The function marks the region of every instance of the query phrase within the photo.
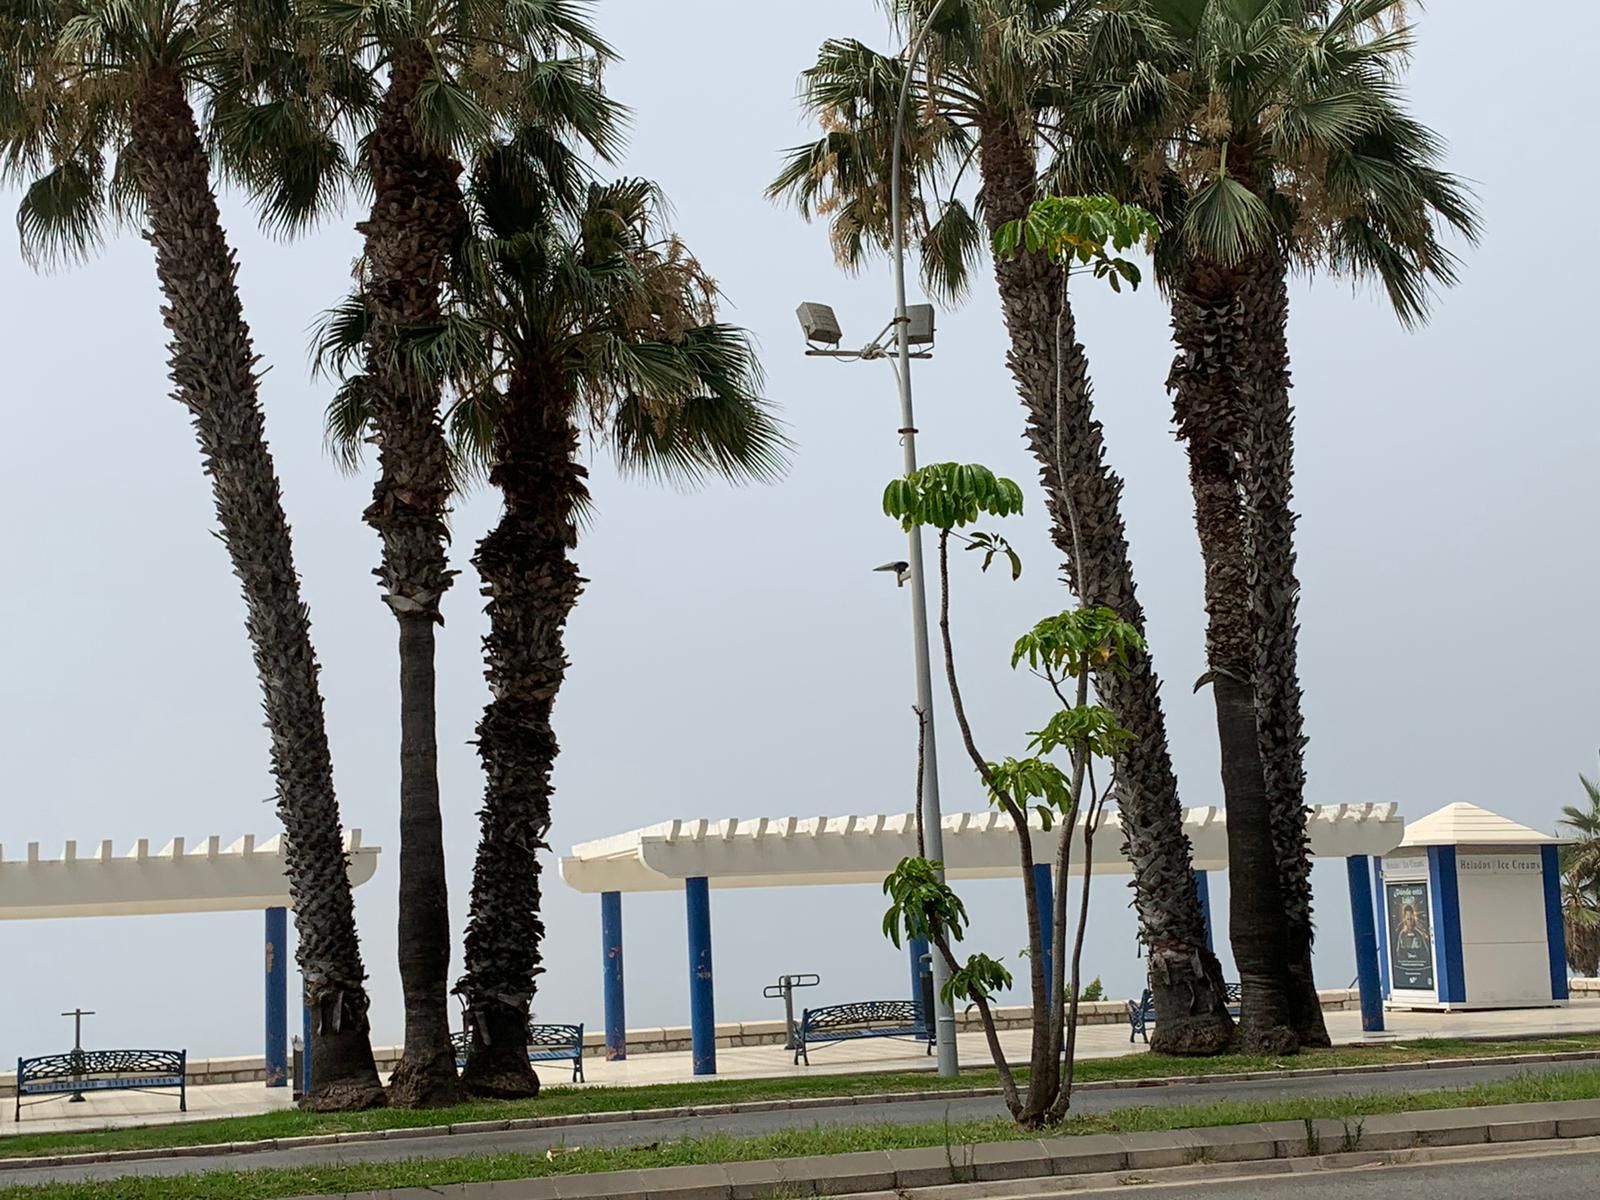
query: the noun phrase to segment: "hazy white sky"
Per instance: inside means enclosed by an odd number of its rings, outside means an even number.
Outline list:
[[[1596,9],[1560,0],[1559,40],[1508,30],[1483,0],[1458,0],[1425,11],[1412,83],[1417,112],[1450,138],[1452,166],[1478,183],[1488,234],[1427,331],[1404,334],[1376,298],[1332,280],[1295,288],[1292,336],[1299,421],[1303,666],[1312,802],[1398,801],[1411,819],[1460,798],[1548,828],[1600,744],[1593,697],[1600,647],[1590,610],[1600,579],[1589,532],[1597,435],[1590,353],[1600,252],[1563,229],[1567,199],[1600,183],[1569,115],[1586,111]],[[901,536],[877,510],[881,486],[899,467],[890,371],[802,359],[792,311],[800,299],[833,302],[851,341],[881,328],[892,302],[887,271],[847,279],[832,267],[823,232],[761,198],[782,148],[803,139],[794,83],[824,37],[850,34],[893,44],[870,0],[755,6],[719,0],[606,0],[597,20],[626,57],[607,83],[637,114],[627,170],[660,180],[676,204],[679,229],[729,293],[732,318],[753,330],[799,449],[792,476],[780,486],[677,495],[596,471],[596,518],[578,553],[590,586],[571,624],[552,843],[557,847],[673,817],[867,813],[908,808],[914,738],[906,596],[869,568],[900,554]],[[26,844],[275,833],[259,701],[236,595],[187,423],[168,391],[149,247],[129,234],[84,269],[38,278],[9,245],[0,257],[0,326],[6,333],[8,435],[0,444],[0,546],[13,583],[0,594],[0,841],[14,858]],[[358,900],[379,1042],[399,1040],[402,1012],[395,963],[396,633],[371,576],[377,542],[360,520],[371,478],[342,478],[321,450],[320,419],[327,392],[306,373],[307,326],[344,288],[357,244],[352,213],[293,246],[263,240],[237,198],[224,199],[249,316],[266,363],[265,404],[319,646],[344,820],[389,852]],[[185,1045],[196,1055],[260,1052],[260,916],[238,915],[10,924],[0,929],[0,1059],[57,1048],[71,1032],[55,1013],[82,1004],[93,1043]],[[1084,293],[1078,307],[1151,628],[1185,803],[1220,800],[1210,699],[1189,690],[1202,668],[1201,580],[1182,451],[1170,434],[1167,321],[1159,297]],[[1025,482],[1031,509],[1011,530],[1028,563],[1022,582],[962,580],[955,613],[980,737],[992,755],[1018,752],[1044,698],[1004,666],[1010,640],[1038,616],[1066,605],[1043,526],[991,286],[959,312],[941,314],[937,357],[916,375],[923,458],[982,461]],[[726,1020],[777,1015],[759,988],[783,971],[820,971],[819,1003],[903,993],[904,961],[880,936],[876,888],[713,894],[718,1014]],[[467,557],[496,510],[482,493],[455,512],[457,581],[439,647],[439,722],[453,913],[463,924],[482,781],[469,737],[485,696],[477,653],[483,622]],[[687,1023],[683,902],[669,895],[625,901],[630,1025]],[[535,1009],[549,1019],[601,1022],[598,902],[567,889],[546,870],[547,968]],[[1098,886],[1087,969],[1125,996],[1143,975],[1120,880]],[[1343,870],[1318,868],[1319,982],[1342,987],[1353,977]],[[967,888],[979,945],[1014,962],[1022,941],[1019,887],[995,883]],[[982,807],[945,716],[945,810]]]

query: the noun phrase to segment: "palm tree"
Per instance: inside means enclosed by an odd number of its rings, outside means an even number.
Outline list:
[[[1233,941],[1246,991],[1245,1022],[1260,1045],[1328,1043],[1311,969],[1313,928],[1304,796],[1303,733],[1296,653],[1297,626],[1286,276],[1291,267],[1379,279],[1404,323],[1423,319],[1432,286],[1454,282],[1455,259],[1437,240],[1440,225],[1476,236],[1476,219],[1460,182],[1438,169],[1439,140],[1403,112],[1397,78],[1411,38],[1395,0],[1351,0],[1341,6],[1295,0],[1247,0],[1225,5],[1186,0],[1160,6],[1166,19],[1157,23],[1142,0],[1109,0],[1074,67],[1073,138],[1055,166],[1059,187],[1080,188],[1089,181],[1158,208],[1166,219],[1156,266],[1171,299],[1179,355],[1170,378],[1179,430],[1189,445],[1198,523],[1207,570],[1208,646],[1228,790]]]
[[[364,165],[372,188],[372,211],[358,227],[365,241],[358,282],[367,304],[364,385],[378,452],[379,476],[365,518],[381,537],[382,561],[375,573],[398,626],[401,698],[399,963],[406,1010],[405,1047],[389,1086],[395,1102],[411,1106],[446,1104],[461,1098],[449,1028],[448,979],[451,943],[439,799],[435,718],[434,628],[443,621],[440,603],[454,576],[447,559],[450,453],[440,415],[440,379],[408,350],[417,332],[439,326],[452,252],[469,231],[461,189],[461,160],[503,130],[534,126],[584,143],[604,158],[616,148],[620,113],[598,86],[598,69],[612,53],[587,22],[587,5],[577,0],[379,0],[355,6],[339,0],[308,0],[309,12],[330,41],[387,82],[365,145]]]
[[[611,447],[622,470],[682,484],[710,478],[772,479],[784,469],[787,441],[759,395],[759,372],[743,331],[716,322],[716,288],[692,255],[664,226],[655,186],[635,179],[583,186],[586,173],[547,139],[522,138],[482,155],[468,192],[479,233],[462,258],[476,265],[477,280],[462,285],[463,300],[422,352],[455,382],[459,395],[449,417],[465,466],[482,471],[504,497],[502,517],[474,555],[487,602],[486,675],[492,696],[476,732],[487,781],[462,979],[457,987],[473,1019],[464,1083],[475,1095],[534,1096],[539,1084],[526,1058],[526,1027],[541,960],[540,863],[551,818],[551,775],[558,749],[550,715],[567,667],[562,630],[584,584],[571,557],[590,498],[579,443],[583,432]],[[356,446],[369,417],[356,402],[334,409],[329,426],[341,445]]]
[[[1568,961],[1573,970],[1590,977],[1600,973],[1600,783],[1581,774],[1579,778],[1586,795],[1587,807],[1563,806],[1563,818],[1558,823],[1577,841],[1561,848],[1562,904]]]
[[[925,57],[912,80],[911,123],[907,136],[909,227],[919,239],[925,285],[951,298],[962,295],[985,242],[975,211],[990,232],[1025,216],[1037,196],[1040,161],[1059,145],[1061,81],[1081,43],[1089,0],[947,0],[937,15]],[[1042,254],[1025,252],[993,263],[1010,343],[1008,363],[1024,406],[1027,439],[1040,467],[1054,537],[1070,582],[1086,606],[1108,608],[1143,633],[1144,614],[1137,597],[1120,506],[1121,479],[1104,462],[1103,430],[1093,411],[1086,358],[1076,339],[1065,269]],[[1127,855],[1135,866],[1135,898],[1157,1012],[1156,1049],[1185,1054],[1219,1053],[1233,1037],[1219,967],[1207,947],[1153,660],[1146,654],[1126,677],[1107,673],[1098,681],[1105,702],[1137,737],[1116,760]],[[849,39],[826,42],[802,82],[802,100],[826,130],[820,141],[794,149],[770,193],[795,199],[805,216],[828,215],[835,251],[851,267],[888,239],[886,167],[905,62]],[[900,25],[918,27],[926,20],[935,0],[887,0],[891,14]],[[1082,570],[1074,562],[1070,512],[1076,510],[1083,549]],[[971,168],[978,178],[976,200],[961,190]]]
[[[174,396],[190,412],[229,558],[240,581],[267,723],[298,938],[297,960],[316,1019],[310,1108],[363,1107],[383,1102],[370,1044],[366,990],[309,622],[293,561],[291,536],[266,438],[252,343],[236,283],[236,260],[221,223],[210,174],[209,137],[243,182],[259,191],[269,221],[291,226],[309,215],[345,164],[336,144],[320,136],[310,114],[293,104],[264,108],[234,102],[244,62],[269,67],[272,31],[255,22],[276,14],[239,7],[199,6],[167,0],[6,0],[0,7],[0,132],[5,178],[27,184],[17,218],[25,254],[41,265],[81,258],[96,247],[110,224],[137,223],[154,249],[167,329]],[[324,76],[332,92],[355,104],[363,82],[332,63]],[[225,112],[244,119],[199,125],[196,106],[214,118]]]

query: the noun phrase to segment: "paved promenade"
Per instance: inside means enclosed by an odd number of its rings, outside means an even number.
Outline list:
[[[51,1103],[25,1109],[22,1122],[0,1121],[0,1136],[201,1120],[251,1115],[293,1106],[290,1088],[268,1089],[258,1082],[190,1087],[187,1114],[177,1113],[175,1097],[127,1092],[92,1095],[82,1104]],[[1600,1033],[1600,999],[1584,998],[1564,1008],[1481,1012],[1391,1012],[1386,1015],[1387,1031],[1381,1035],[1363,1035],[1357,1011],[1328,1012],[1329,1031],[1338,1044],[1433,1037],[1557,1037],[1565,1033]],[[733,1047],[718,1050],[718,1078],[743,1079],[926,1069],[932,1062],[918,1045],[898,1040],[872,1039],[829,1045],[812,1052],[812,1066],[793,1066],[790,1053],[777,1046]],[[627,1087],[693,1081],[689,1053],[639,1054],[620,1064],[586,1059],[587,1086]],[[1078,1042],[1080,1058],[1112,1057],[1140,1049],[1129,1045],[1126,1024],[1081,1027]],[[963,1065],[987,1065],[989,1057],[981,1034],[961,1034],[958,1044]],[[1001,1042],[1014,1061],[1026,1061],[1029,1035],[1025,1029],[1001,1032]],[[557,1063],[541,1073],[547,1084],[565,1086],[569,1073]]]

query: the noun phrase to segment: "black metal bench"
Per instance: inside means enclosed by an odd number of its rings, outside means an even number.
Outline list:
[[[186,1111],[186,1050],[94,1050],[17,1059],[15,1122],[19,1120],[25,1097],[38,1097],[35,1103],[97,1091],[179,1089],[180,1111]]]
[[[1128,1015],[1130,1027],[1130,1043],[1134,1042],[1136,1037],[1141,1038],[1148,1044],[1148,1028],[1156,1022],[1152,991],[1146,987],[1138,1002],[1127,1000]],[[1239,1014],[1242,992],[1240,983],[1225,983],[1225,997],[1229,1013],[1236,1018]]]
[[[927,1053],[932,1053],[934,1037],[923,1017],[920,1003],[908,1000],[862,1002],[805,1009],[797,1032],[794,1062],[798,1065],[802,1060],[809,1066],[808,1044],[835,1042],[867,1038],[899,1037],[927,1040]]]
[[[572,1082],[584,1082],[583,1053],[584,1025],[534,1024],[528,1025],[528,1062],[542,1062],[571,1061],[573,1070]],[[465,1031],[451,1035],[458,1069],[464,1065],[468,1046],[468,1036]]]

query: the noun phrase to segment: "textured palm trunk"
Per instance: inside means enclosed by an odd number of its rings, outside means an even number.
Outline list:
[[[1105,606],[1142,631],[1145,617],[1137,597],[1120,508],[1121,479],[1105,464],[1102,427],[1094,417],[1086,362],[1066,300],[1064,272],[1041,255],[1025,254],[1011,260],[996,260],[995,271],[1010,341],[1008,362],[1027,413],[1026,436],[1039,465],[1056,544],[1066,560],[1066,571],[1084,604]],[[1118,760],[1119,808],[1127,841],[1122,849],[1133,864],[1135,898],[1157,1016],[1153,1049],[1176,1054],[1216,1054],[1228,1047],[1233,1033],[1218,961],[1206,947],[1205,932],[1167,739],[1158,677],[1147,654],[1127,677],[1108,673],[1097,681],[1102,698],[1137,739]],[[985,217],[991,233],[1003,223],[1024,216],[1035,195],[1035,158],[1010,124],[996,124],[980,130],[980,153]],[[1068,500],[1077,515],[1085,561],[1075,564]]]
[[[365,518],[380,536],[383,552],[377,575],[399,627],[401,689],[399,966],[405,1003],[405,1042],[389,1088],[394,1102],[409,1107],[443,1105],[463,1098],[450,1041],[448,978],[451,944],[439,795],[434,707],[434,626],[442,621],[439,604],[453,577],[447,558],[448,450],[439,417],[439,383],[426,377],[402,352],[407,331],[438,322],[449,252],[465,220],[456,162],[419,142],[410,113],[430,62],[421,48],[396,57],[369,149],[375,200],[369,218],[358,227],[364,236],[371,319],[365,352],[373,418],[379,441],[379,477]]]
[[[1288,961],[1292,1021],[1302,1046],[1331,1045],[1314,977],[1312,953],[1314,936],[1310,853],[1305,798],[1304,731],[1297,658],[1299,588],[1294,543],[1296,517],[1292,509],[1293,429],[1287,337],[1288,303],[1285,262],[1272,256],[1253,269],[1241,296],[1250,339],[1252,409],[1243,477],[1247,535],[1251,553],[1257,725],[1279,877],[1280,898],[1288,918]]]
[[[456,988],[466,999],[474,1022],[463,1082],[473,1094],[500,1097],[537,1095],[539,1083],[526,1058],[526,1028],[541,957],[540,862],[551,820],[551,777],[559,747],[550,718],[565,672],[564,627],[584,585],[570,556],[577,540],[573,512],[586,493],[577,437],[558,389],[539,389],[524,379],[512,383],[490,479],[503,490],[504,508],[500,523],[480,543],[474,558],[488,602],[489,632],[484,641],[486,675],[492,696],[478,727],[478,748],[487,781],[465,947],[465,975]]]
[[[1172,324],[1179,352],[1169,377],[1178,436],[1187,445],[1197,528],[1204,563],[1208,673],[1216,711],[1229,844],[1230,938],[1243,989],[1241,1019],[1243,1044],[1253,1052],[1284,1053],[1297,1046],[1291,1014],[1287,935],[1255,710],[1255,641],[1251,618],[1250,567],[1240,475],[1240,452],[1248,404],[1249,315],[1241,301],[1244,273],[1193,260],[1187,264],[1172,297]]]
[[[186,92],[174,78],[156,78],[133,106],[130,160],[146,202],[147,236],[155,251],[175,394],[191,415],[228,553],[245,599],[247,628],[262,689],[297,936],[297,961],[316,1023],[312,1051],[315,1088],[305,1105],[317,1108],[366,1108],[384,1101],[370,1045],[367,993],[340,825],[308,611],[301,597],[286,514],[265,435],[251,339],[237,288],[235,258],[223,231],[209,176],[209,163]]]

